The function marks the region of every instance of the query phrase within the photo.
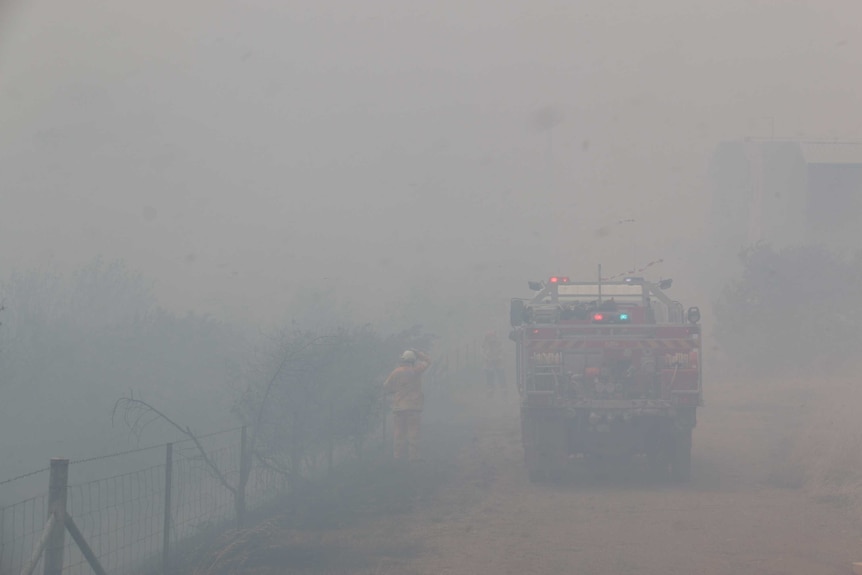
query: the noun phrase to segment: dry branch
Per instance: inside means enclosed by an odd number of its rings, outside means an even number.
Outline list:
[[[134,423],[130,424],[133,430],[140,429],[140,423],[145,417],[156,416],[145,424],[144,427],[156,420],[161,419],[176,429],[194,443],[207,467],[211,470],[222,485],[236,497],[238,491],[236,487],[232,486],[209,456],[198,438],[188,426],[183,427],[157,408],[145,401],[129,396],[116,401],[113,411],[115,415],[118,409],[122,409],[127,423],[129,422],[129,415],[134,413]]]

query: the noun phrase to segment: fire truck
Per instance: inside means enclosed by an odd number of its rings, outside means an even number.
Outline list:
[[[530,299],[512,299],[510,311],[512,330],[510,337],[515,343],[517,383],[521,400],[522,439],[526,466],[532,481],[557,476],[579,461],[645,459],[647,466],[655,472],[684,482],[690,478],[692,437],[698,407],[702,405],[701,345],[700,313],[697,307],[685,308],[665,294],[672,280],[653,283],[635,276],[613,282],[572,282],[568,277],[554,276],[547,281],[530,282],[530,288],[537,293]]]

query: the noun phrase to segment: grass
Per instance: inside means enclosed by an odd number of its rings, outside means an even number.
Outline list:
[[[374,518],[409,513],[433,497],[444,484],[453,469],[439,461],[402,465],[382,455],[368,459],[347,461],[338,466],[327,476],[296,489],[291,495],[270,508],[271,518],[248,529],[226,533],[193,556],[188,564],[197,566],[187,571],[200,575],[231,575],[239,573],[327,573],[334,572],[379,573],[382,565],[410,558],[422,551],[421,546],[401,533],[380,533],[364,532]]]
[[[242,573],[312,573],[316,575],[331,573],[351,573],[367,575],[405,574],[404,562],[422,551],[421,542],[401,529],[389,528],[388,518],[411,513],[435,499],[457,470],[455,454],[460,451],[471,424],[470,418],[461,412],[455,397],[466,392],[453,381],[444,387],[430,387],[426,393],[426,413],[423,419],[422,454],[428,460],[406,464],[392,460],[387,450],[368,450],[361,459],[351,458],[339,462],[330,474],[323,474],[300,485],[294,485],[289,494],[268,508],[253,527],[239,531],[233,530],[207,543],[207,547],[187,556],[184,572],[200,575],[232,575]]]
[[[417,504],[430,499],[445,480],[451,468],[436,462],[418,462],[405,465],[383,456],[346,462],[327,477],[296,490],[288,503],[289,514],[287,518],[292,526],[311,528],[334,528],[347,526],[374,516],[411,512]]]
[[[807,399],[799,417],[795,418],[775,454],[773,468],[768,479],[773,486],[787,488],[805,488],[817,502],[850,510],[862,523],[862,413],[859,408],[862,404],[862,389],[853,375],[783,383],[789,394],[806,394]]]
[[[268,517],[249,529],[228,532],[187,558],[188,572],[198,575],[232,575],[240,573],[358,573],[369,574],[402,573],[397,566],[422,551],[422,547],[403,532],[383,533],[369,530],[375,519],[411,513],[433,499],[457,469],[450,453],[453,443],[444,437],[422,447],[429,460],[409,463],[393,461],[386,452],[368,452],[363,459],[349,459],[340,463],[329,473],[294,487],[288,495],[268,508]],[[437,434],[428,433],[427,439],[432,440]]]

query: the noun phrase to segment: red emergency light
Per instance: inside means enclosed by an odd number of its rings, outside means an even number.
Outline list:
[[[628,313],[624,312],[619,313],[611,312],[606,313],[594,313],[592,316],[592,321],[596,323],[604,323],[608,324],[621,323],[629,323],[631,319]]]
[[[559,282],[559,278],[555,276],[552,276],[549,281],[553,284],[553,283],[557,283]]]
[[[569,282],[569,278],[567,277],[552,276],[549,280],[549,283],[555,284],[559,283],[562,284],[566,284]]]

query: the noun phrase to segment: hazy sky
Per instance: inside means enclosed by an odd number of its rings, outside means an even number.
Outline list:
[[[557,272],[591,274],[600,261],[610,273],[658,257],[667,258],[661,273],[683,280],[705,209],[704,179],[708,155],[718,141],[746,136],[783,136],[862,138],[860,56],[862,49],[862,4],[855,0],[761,1],[630,0],[437,1],[165,1],[29,0],[4,16],[0,53],[0,268],[55,265],[65,269],[97,255],[121,258],[155,279],[159,296],[170,306],[258,319],[281,313],[297,286],[332,278],[353,294],[390,296],[427,277],[438,277],[440,294],[492,280],[502,293],[516,295],[526,279]],[[535,112],[550,107],[563,117],[551,135],[536,128]],[[622,218],[636,218],[636,224],[614,225]]]

